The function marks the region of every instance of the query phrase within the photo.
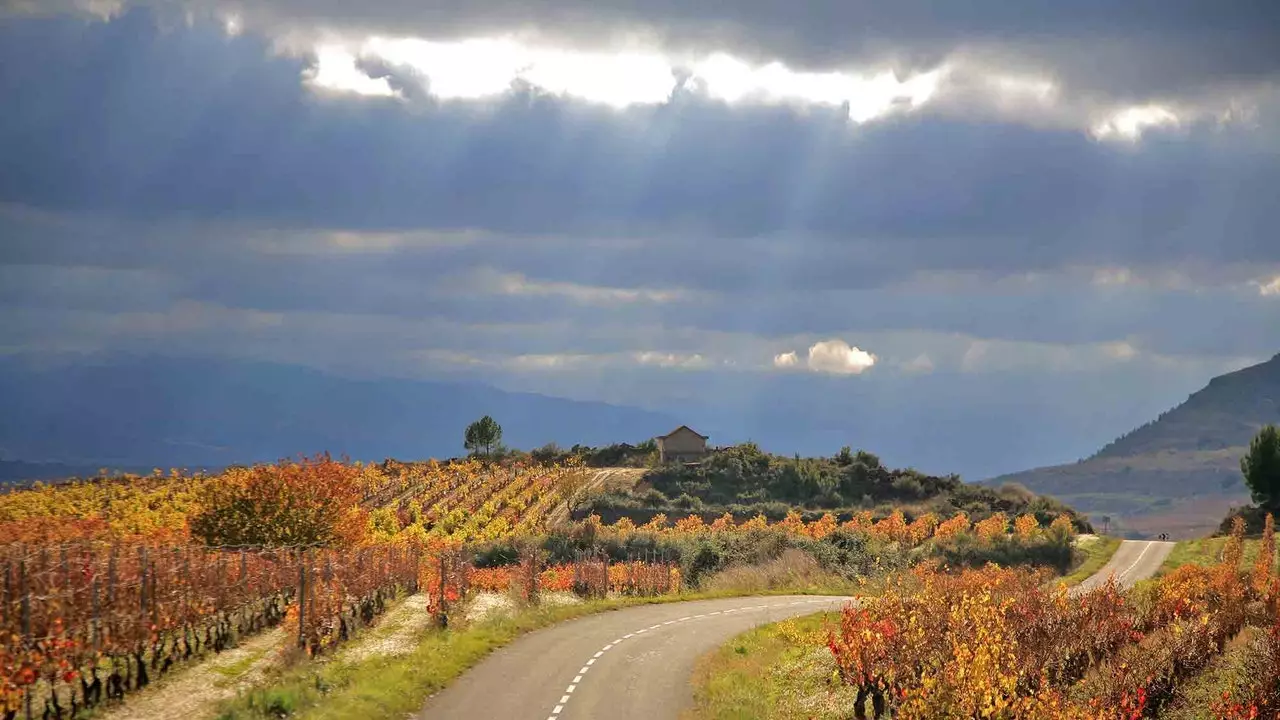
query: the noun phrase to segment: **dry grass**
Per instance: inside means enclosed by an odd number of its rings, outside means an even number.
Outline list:
[[[714,593],[730,592],[747,594],[788,589],[829,590],[839,594],[848,593],[856,589],[851,581],[823,569],[812,556],[798,549],[788,549],[777,558],[762,564],[732,566],[704,580],[700,586],[703,590]]]
[[[216,716],[218,703],[233,697],[241,690],[261,680],[266,670],[280,662],[279,649],[285,645],[285,632],[276,628],[249,638],[239,645],[175,673],[120,704],[94,715],[103,720],[165,720],[169,718],[181,718],[185,720],[199,720]]]
[[[836,667],[833,657],[822,641],[828,626],[838,622],[838,613],[821,613],[763,626],[743,633],[699,659],[693,675],[694,707],[682,714],[682,720],[740,720],[769,718],[773,720],[838,720],[850,717],[854,696],[851,688],[833,680]]]
[[[1261,633],[1257,628],[1247,627],[1227,644],[1222,654],[1217,656],[1204,670],[1183,682],[1178,688],[1174,699],[1160,715],[1168,720],[1214,720],[1215,716],[1209,710],[1213,701],[1218,699],[1224,690],[1248,681],[1246,668],[1248,656],[1255,651],[1255,643]]]
[[[1081,535],[1077,540],[1077,549],[1081,558],[1080,564],[1069,574],[1062,579],[1069,585],[1075,585],[1090,577],[1103,568],[1121,545],[1121,539],[1113,537],[1085,536]]]
[[[556,507],[546,516],[544,522],[549,527],[568,522],[570,518],[570,507],[572,503],[592,493],[614,490],[629,490],[635,488],[647,471],[645,468],[603,468],[593,472],[584,469],[584,473],[590,473],[583,483],[567,500]]]

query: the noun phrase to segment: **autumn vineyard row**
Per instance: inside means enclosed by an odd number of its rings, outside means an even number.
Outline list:
[[[1250,572],[1240,572],[1243,526],[1238,522],[1219,563],[1213,566],[1187,565],[1127,594],[1110,584],[1072,596],[1063,585],[1045,585],[1046,578],[1030,571],[994,567],[952,574],[921,566],[892,584],[884,595],[843,611],[840,624],[825,638],[842,680],[856,690],[853,712],[855,718],[983,718],[1015,720],[1129,720],[1158,717],[1161,711],[1187,699],[1180,694],[1188,681],[1205,668],[1246,628],[1252,628],[1257,639],[1245,647],[1246,681],[1223,689],[1205,711],[1219,720],[1273,719],[1280,716],[1280,585],[1275,572],[1274,524],[1269,517],[1260,553]]]
[[[283,623],[293,641],[308,654],[325,652],[374,620],[396,596],[404,593],[427,592],[430,612],[443,622],[450,607],[476,592],[516,592],[530,601],[541,591],[571,591],[586,596],[662,594],[679,591],[680,571],[673,563],[652,557],[630,562],[588,561],[548,566],[532,551],[513,567],[474,569],[462,547],[427,552],[406,544],[381,544],[348,550],[313,548],[251,550],[210,548],[194,545],[166,547],[135,544],[76,543],[35,549],[21,545],[0,546],[5,593],[0,615],[0,703],[4,717],[74,717],[78,712],[142,688],[183,661],[229,647],[239,638]]]
[[[335,501],[346,515],[343,540],[389,540],[404,531],[423,540],[429,538],[460,542],[480,541],[540,530],[549,512],[579,489],[588,472],[573,465],[539,465],[485,466],[475,461],[448,463],[403,463],[391,460],[380,464],[346,463],[321,456],[301,461],[232,469],[217,475],[185,475],[176,471],[57,485],[39,485],[32,489],[0,495],[0,536],[10,541],[41,542],[99,539],[186,542],[192,538],[191,518],[199,513],[206,498],[230,487],[271,484],[293,499],[301,488],[313,489],[312,500]],[[254,508],[270,515],[275,508]],[[252,519],[259,524],[268,521],[261,517]]]
[[[586,596],[669,593],[680,589],[683,579],[675,558],[654,552],[618,558],[616,550],[634,536],[680,540],[771,531],[819,541],[839,531],[908,547],[947,543],[966,536],[985,543],[1004,537],[1070,536],[1073,526],[1064,516],[1043,528],[1034,516],[994,515],[974,524],[964,513],[945,519],[927,513],[909,520],[899,511],[877,519],[867,511],[841,521],[829,514],[806,523],[796,512],[772,524],[761,515],[741,522],[727,514],[708,522],[696,514],[673,522],[661,514],[638,526],[626,518],[607,526],[594,516],[563,530],[592,539],[587,555],[549,565],[535,538],[548,532],[547,517],[582,487],[588,471],[572,466],[483,467],[478,462],[351,464],[324,457],[230,470],[214,476],[170,474],[45,486],[0,495],[0,560],[4,592],[0,608],[0,709],[5,717],[68,717],[147,686],[154,678],[192,658],[225,649],[244,636],[284,623],[292,644],[312,654],[326,652],[377,617],[395,596],[425,592],[430,612],[443,624],[453,606],[475,592],[515,592],[531,600],[541,591],[570,591]],[[502,567],[473,567],[477,544],[501,540],[522,548],[518,562]],[[595,554],[609,542],[615,557]]]

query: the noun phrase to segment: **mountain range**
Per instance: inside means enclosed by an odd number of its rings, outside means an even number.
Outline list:
[[[1076,463],[1040,468],[996,477],[986,482],[994,484],[1017,482],[1036,492],[1052,495],[1091,515],[1095,523],[1105,516],[1113,529],[1137,538],[1166,532],[1175,537],[1199,536],[1217,527],[1230,506],[1247,502],[1249,495],[1238,465],[1252,438],[1264,424],[1280,424],[1280,354],[1265,362],[1214,378],[1202,389],[1156,419],[1117,438],[1090,457]]]
[[[744,432],[730,428],[742,412],[689,406],[676,415],[619,405],[504,391],[481,383],[347,378],[297,366],[226,360],[133,357],[94,364],[34,364],[9,357],[0,364],[0,481],[94,474],[98,468],[139,471],[154,467],[211,468],[326,451],[360,460],[460,456],[464,426],[482,415],[493,415],[503,426],[506,445],[528,449],[547,443],[599,445],[646,440],[692,419],[700,431],[720,437],[719,445]],[[1167,532],[1176,537],[1201,535],[1216,527],[1228,509],[1249,499],[1238,465],[1251,437],[1266,423],[1280,423],[1280,357],[1216,378],[1181,404],[1111,442],[1082,461],[1002,475],[983,481],[989,484],[1020,483],[1035,492],[1055,496],[1117,532],[1137,537]],[[785,407],[775,406],[768,438],[779,445],[789,440],[783,429],[792,423]],[[839,438],[838,425],[827,429],[831,437],[816,437],[811,424],[802,428],[810,445]]]
[[[0,363],[0,459],[116,467],[223,466],[236,463],[273,460],[324,451],[361,460],[461,456],[465,425],[487,413],[504,427],[503,443],[527,449],[547,443],[600,445],[623,441],[636,442],[661,434],[680,424],[673,417],[637,408],[503,391],[483,384],[384,379],[363,380],[340,377],[300,367],[251,362],[150,358],[96,365],[36,366],[10,359]]]

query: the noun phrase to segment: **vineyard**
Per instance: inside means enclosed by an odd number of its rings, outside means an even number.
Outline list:
[[[240,488],[255,490],[259,498],[286,497],[300,504],[345,515],[347,539],[363,540],[366,531],[383,540],[414,526],[411,533],[454,542],[466,542],[540,531],[549,512],[575,492],[585,480],[584,471],[575,465],[538,465],[484,466],[479,461],[369,464],[339,462],[323,456],[299,462],[231,469],[217,476],[183,475],[177,472],[51,485],[0,495],[0,537],[23,542],[51,542],[75,540],[139,540],[149,542],[184,542],[192,539],[192,519],[199,515],[209,497]],[[259,501],[235,519],[245,528],[216,528],[222,535],[237,537],[241,530],[256,531],[277,518],[289,524],[296,522],[299,508],[283,508]]]
[[[679,591],[686,582],[685,569],[704,572],[707,547],[736,544],[747,547],[764,535],[810,542],[870,543],[917,554],[966,542],[988,545],[1070,537],[1073,525],[1064,515],[1045,528],[1030,514],[1011,519],[1000,513],[974,524],[963,513],[944,519],[928,513],[909,519],[899,510],[877,519],[867,510],[839,522],[831,513],[806,523],[796,512],[772,524],[761,515],[741,522],[727,514],[708,522],[696,514],[672,522],[661,514],[639,526],[625,518],[606,526],[595,516],[570,526],[546,528],[546,517],[581,488],[585,472],[572,465],[483,466],[477,462],[362,465],[323,457],[234,469],[213,476],[156,475],[37,487],[0,496],[0,561],[5,593],[0,608],[0,707],[6,720],[22,717],[66,718],[147,687],[155,678],[188,661],[232,646],[245,636],[284,624],[290,643],[309,655],[326,653],[374,621],[397,596],[421,592],[437,625],[447,625],[452,609],[480,592],[511,593],[535,603],[540,592],[572,592],[584,597],[663,594]]]
[[[924,565],[897,580],[884,595],[843,611],[840,624],[826,639],[842,681],[856,690],[853,717],[917,719],[949,717],[1033,720],[1131,720],[1160,717],[1164,711],[1195,701],[1188,693],[1203,672],[1229,652],[1245,671],[1242,681],[1216,691],[1201,716],[1232,720],[1280,717],[1280,587],[1275,568],[1274,524],[1269,518],[1260,553],[1250,573],[1240,571],[1243,525],[1238,522],[1219,564],[1207,567],[1188,565],[1124,594],[1111,584],[1072,597],[1064,586],[1047,586],[1045,576],[1024,570],[992,567],[950,575]]]
[[[477,592],[517,592],[526,601],[534,602],[541,591],[569,591],[588,597],[664,594],[680,590],[680,570],[669,560],[655,556],[619,563],[602,558],[550,565],[536,552],[527,553],[516,566],[476,569],[467,560],[466,547],[457,546],[429,552],[406,544],[381,543],[347,550],[316,548],[231,549],[191,545],[166,547],[129,543],[73,543],[36,548],[15,544],[0,548],[5,593],[0,622],[0,702],[4,717],[73,717],[80,711],[140,689],[183,661],[232,646],[238,638],[284,623],[293,641],[308,654],[324,653],[370,623],[401,593],[427,592],[431,614],[443,625],[451,607]]]

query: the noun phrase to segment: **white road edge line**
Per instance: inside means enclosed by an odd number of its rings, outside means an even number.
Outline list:
[[[576,688],[595,661],[610,649],[626,640],[654,629],[689,620],[742,611],[787,607],[808,603],[817,603],[830,602],[831,598],[767,605],[747,606],[727,610],[689,616],[640,629],[626,635],[603,647],[601,651],[597,651],[580,670],[566,690],[559,703],[554,708],[548,720],[557,720]]]
[[[1142,558],[1155,542],[1149,540],[1137,558],[1128,568],[1116,576],[1117,580],[1118,581],[1122,579],[1138,565]]]

